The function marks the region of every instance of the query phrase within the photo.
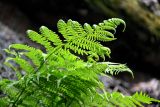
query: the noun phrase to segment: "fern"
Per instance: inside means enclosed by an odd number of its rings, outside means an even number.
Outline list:
[[[109,102],[107,102],[112,104],[108,107],[113,107],[117,106],[122,107],[128,107],[132,106],[130,107],[135,107],[140,106],[138,107],[143,107],[142,103],[151,104],[153,101],[158,102],[159,102],[159,101],[149,97],[149,96],[141,92],[140,93],[136,93],[132,96],[124,96],[123,94],[116,92],[111,93],[113,94],[107,93],[105,93],[107,97]]]
[[[43,25],[40,29],[40,33],[30,30],[27,31],[27,34],[31,40],[42,45],[47,50],[44,52],[39,49],[29,46],[21,44],[14,44],[10,45],[8,49],[5,49],[6,52],[12,56],[7,58],[5,63],[15,71],[17,75],[17,79],[13,81],[6,79],[0,80],[0,90],[4,92],[4,96],[0,97],[0,102],[1,106],[18,107],[84,107],[116,107],[114,106],[125,107],[132,106],[134,107],[139,106],[143,106],[143,103],[148,104],[152,102],[159,102],[159,100],[154,99],[142,93],[136,93],[132,96],[126,96],[118,92],[114,92],[110,93],[104,90],[104,86],[100,80],[99,81],[99,76],[104,75],[116,75],[121,72],[128,72],[133,75],[132,71],[124,64],[113,63],[109,62],[99,62],[101,57],[104,61],[106,57],[110,57],[111,52],[109,48],[104,46],[100,43],[101,41],[106,42],[110,41],[115,40],[114,34],[118,25],[123,24],[125,30],[125,23],[123,20],[116,18],[111,18],[113,19],[106,20],[101,23],[97,25],[95,24],[92,26],[86,23],[82,26],[81,24],[76,21],[69,20],[66,22],[60,19],[57,24],[59,33],[65,38],[62,41],[57,34]],[[19,65],[18,68],[11,62],[13,62]],[[21,74],[21,70],[26,72],[24,75]],[[80,58],[82,55],[85,60]]]

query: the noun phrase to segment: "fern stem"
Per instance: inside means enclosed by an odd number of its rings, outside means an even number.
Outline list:
[[[45,59],[37,69],[35,72],[35,73],[39,71],[43,66],[45,63],[49,58],[57,49],[54,49]],[[57,48],[59,48],[58,46]]]

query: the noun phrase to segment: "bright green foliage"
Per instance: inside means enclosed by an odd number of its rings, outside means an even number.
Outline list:
[[[109,93],[104,90],[104,86],[100,80],[99,81],[99,76],[104,75],[113,75],[122,72],[126,71],[132,73],[132,71],[123,64],[114,63],[108,62],[100,62],[99,58],[105,60],[105,56],[110,57],[110,49],[100,44],[101,41],[106,42],[110,41],[115,40],[114,34],[118,25],[123,24],[125,30],[125,23],[123,20],[116,18],[112,18],[96,25],[91,26],[87,23],[83,26],[75,21],[69,20],[65,23],[62,19],[58,21],[58,30],[64,38],[62,41],[57,34],[43,25],[40,29],[40,34],[32,30],[28,30],[27,33],[30,39],[40,44],[45,47],[46,51],[44,53],[42,50],[29,46],[21,44],[13,44],[9,46],[9,49],[4,49],[7,53],[11,54],[12,57],[7,58],[5,63],[9,66],[14,69],[17,75],[17,80],[12,80],[4,79],[0,81],[0,90],[4,92],[4,96],[0,98],[0,106],[5,107],[84,107],[126,107],[131,107],[142,106],[143,102],[149,104],[153,101],[158,102],[158,101],[142,93],[137,93],[132,96],[125,96],[118,92]],[[19,65],[17,69],[11,62],[14,62]],[[23,76],[19,68],[26,72]],[[84,60],[78,56],[83,56]]]

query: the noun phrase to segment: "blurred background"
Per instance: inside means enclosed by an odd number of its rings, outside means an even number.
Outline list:
[[[121,74],[113,80],[109,81],[104,79],[103,82],[109,82],[111,87],[115,89],[129,94],[133,92],[142,90],[148,93],[152,96],[156,98],[160,99],[160,42],[160,0],[78,0],[16,0],[0,0],[0,78],[9,78],[14,79],[14,74],[8,68],[3,65],[4,60],[6,56],[2,49],[6,48],[12,43],[24,43],[33,45],[38,46],[29,40],[28,40],[25,33],[27,29],[32,29],[37,31],[40,26],[44,25],[57,32],[56,22],[60,19],[66,20],[70,19],[75,20],[83,24],[86,22],[90,24],[96,24],[106,19],[115,17],[123,19],[127,25],[126,31],[122,33],[122,28],[123,27],[119,26],[115,36],[119,39],[102,45],[108,46],[112,50],[111,59],[106,59],[113,62],[125,63],[132,69],[135,75],[134,80],[129,74]]]

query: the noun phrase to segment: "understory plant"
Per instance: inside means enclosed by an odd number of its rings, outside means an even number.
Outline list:
[[[124,64],[115,63],[111,62],[107,62],[105,58],[110,56],[111,51],[108,47],[104,47],[100,42],[107,42],[115,40],[114,34],[115,34],[117,26],[121,24],[124,26],[124,32],[126,24],[122,19],[116,18],[105,20],[101,23],[92,26],[86,23],[82,26],[81,24],[76,21],[69,20],[66,22],[60,19],[57,24],[58,28],[58,34],[52,31],[44,26],[40,27],[40,34],[32,30],[28,30],[27,33],[28,36],[31,40],[44,46],[45,50],[43,50],[23,44],[11,44],[8,49],[4,49],[11,56],[6,59],[5,64],[12,68],[15,72],[17,77],[15,80],[4,79],[0,81],[0,91],[4,93],[0,98],[0,106],[3,107],[132,107],[143,106],[143,104],[149,104],[153,102],[158,102],[160,101],[150,97],[142,92],[138,92],[131,96],[126,96],[119,92],[107,92],[104,85],[99,78],[101,76],[106,76],[106,78],[110,78],[111,76],[120,72],[129,72],[133,75],[131,70]]]

